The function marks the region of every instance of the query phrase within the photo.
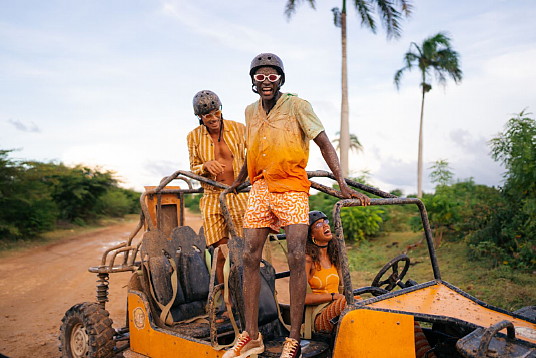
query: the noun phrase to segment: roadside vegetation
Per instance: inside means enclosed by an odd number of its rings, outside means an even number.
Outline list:
[[[70,167],[61,163],[14,160],[10,156],[13,150],[0,150],[0,243],[3,247],[16,245],[21,240],[40,240],[44,233],[57,229],[70,229],[94,224],[104,218],[120,218],[132,213],[139,213],[139,193],[119,186],[113,172],[87,168],[81,165]]]

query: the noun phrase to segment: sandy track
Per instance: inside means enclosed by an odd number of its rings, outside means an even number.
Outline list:
[[[11,358],[21,358],[32,357],[51,358],[59,356],[58,345],[59,328],[64,314],[74,304],[88,301],[95,302],[96,275],[88,272],[88,267],[98,265],[106,249],[128,239],[129,234],[135,229],[137,222],[131,221],[96,230],[89,233],[79,234],[48,245],[15,253],[3,258],[0,263],[0,353]],[[130,277],[130,273],[118,273],[110,275],[109,303],[107,307],[116,328],[123,327],[125,323],[126,286]],[[201,222],[199,215],[186,214],[185,223],[198,232]],[[289,281],[278,280],[278,289],[281,301],[288,302],[287,286]],[[274,264],[278,271],[285,269],[285,265],[274,254]]]

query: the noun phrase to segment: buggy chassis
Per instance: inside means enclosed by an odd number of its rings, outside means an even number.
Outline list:
[[[341,218],[341,208],[362,205],[358,199],[343,199],[339,191],[315,181],[315,177],[336,180],[332,173],[324,171],[308,172],[312,188],[340,199],[335,205],[333,211],[335,237],[338,247],[347,307],[339,319],[332,335],[313,335],[313,339],[323,343],[328,348],[311,349],[309,357],[414,357],[413,334],[413,321],[425,322],[425,333],[437,357],[536,357],[536,309],[531,306],[512,313],[489,305],[473,297],[454,286],[442,280],[432,238],[432,233],[424,204],[418,198],[403,198],[348,179],[348,185],[378,197],[371,199],[370,205],[416,205],[419,210],[434,280],[419,284],[412,280],[403,283],[402,279],[409,266],[409,258],[404,255],[395,258],[382,269],[371,286],[353,289]],[[146,233],[163,231],[169,233],[175,229],[165,226],[167,221],[180,228],[184,226],[184,195],[204,192],[202,188],[194,188],[192,181],[205,183],[221,189],[220,203],[235,245],[229,245],[230,256],[236,267],[240,266],[243,239],[238,236],[226,205],[225,196],[228,192],[228,186],[180,169],[162,180],[157,187],[149,187],[140,197],[141,212],[139,223],[126,241],[108,249],[103,253],[100,265],[88,269],[97,276],[96,303],[85,303],[73,306],[64,318],[60,336],[60,349],[65,357],[111,357],[124,351],[144,357],[174,357],[178,351],[182,357],[221,357],[223,351],[217,350],[220,340],[228,344],[233,333],[219,334],[213,322],[215,311],[215,296],[222,287],[215,284],[213,271],[210,280],[211,290],[207,299],[211,336],[203,340],[190,336],[187,325],[182,331],[167,330],[165,323],[159,322],[148,292],[139,283],[144,259],[141,253]],[[133,283],[129,285],[127,327],[113,330],[106,309],[108,298],[109,273],[133,271]],[[177,198],[176,218],[165,213],[166,195]],[[187,189],[166,186],[173,180],[182,180],[188,185]],[[94,310],[100,315],[96,323],[89,319],[92,327],[87,327],[86,319]],[[372,293],[374,297],[356,302],[354,294]],[[85,311],[78,321],[67,315],[72,311]],[[134,238],[145,227],[144,239],[134,244]],[[241,192],[247,192],[250,183],[246,182],[237,189]],[[398,262],[408,263],[402,273],[398,273]],[[274,274],[275,279],[288,276],[288,271]],[[96,335],[92,330],[98,324],[105,327]],[[387,280],[381,281],[382,275],[392,269]],[[280,304],[283,319],[288,308]],[[234,291],[234,304],[241,307]],[[154,200],[154,208],[149,207],[148,200]],[[387,284],[387,291],[377,287]],[[261,356],[273,357],[267,352]],[[400,290],[388,292],[398,286]],[[309,343],[315,348],[314,340]],[[277,235],[281,240],[285,235]]]

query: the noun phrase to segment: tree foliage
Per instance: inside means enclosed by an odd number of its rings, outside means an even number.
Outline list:
[[[96,219],[104,215],[118,216],[139,211],[138,199],[140,194],[130,190],[119,188],[112,172],[87,168],[82,166],[68,167],[60,163],[43,163],[35,161],[17,161],[9,158],[10,150],[0,150],[0,239],[31,238],[45,231],[53,229],[59,220],[79,224]]]
[[[421,45],[414,42],[410,43],[410,48],[404,56],[404,66],[395,73],[394,82],[398,90],[403,74],[407,71],[411,71],[415,66],[420,70],[422,95],[419,130],[418,158],[417,179],[417,197],[422,198],[423,159],[423,123],[425,94],[432,89],[430,78],[433,72],[436,79],[440,84],[445,85],[447,76],[452,78],[457,84],[462,80],[463,74],[459,62],[459,54],[452,49],[450,37],[444,33],[440,32],[435,35],[425,39]]]
[[[432,183],[444,186],[452,183],[452,180],[454,175],[447,159],[442,159],[437,161],[428,169],[432,169],[432,172],[430,174],[430,178]]]
[[[500,193],[498,189],[478,184],[472,179],[463,180],[451,185],[440,185],[436,186],[435,194],[424,194],[422,199],[425,204],[433,233],[437,243],[441,242],[444,237],[451,240],[459,240],[481,229],[491,221],[493,212],[500,204]],[[423,229],[419,218],[415,217],[413,220],[413,226],[415,230]]]
[[[363,152],[363,146],[356,135],[352,133],[350,133],[349,138],[350,138],[349,149],[354,151],[357,152]],[[340,151],[340,132],[336,132],[336,137],[331,141],[335,144],[335,148]]]
[[[512,266],[522,268],[536,268],[536,121],[523,111],[508,121],[503,131],[490,141],[492,157],[503,164],[506,170],[504,174],[504,185],[501,189],[501,204],[497,207],[489,224],[484,227],[469,238],[469,242],[478,255],[493,255]]]
[[[385,209],[377,206],[370,206],[368,207],[345,207],[341,209],[341,218],[345,240],[355,242],[363,241],[380,234],[383,228]],[[334,206],[339,200],[339,199],[324,193],[320,192],[310,196],[309,201],[310,210],[318,210],[323,211],[328,217],[333,224],[333,210]],[[362,183],[367,182],[363,176],[354,180]],[[335,188],[339,187],[335,185]]]
[[[88,219],[93,219],[95,215],[94,209],[98,199],[116,184],[111,172],[103,172],[80,166],[67,170],[63,170],[48,177],[47,180],[51,186],[51,196],[61,209],[60,214],[60,218],[70,221],[84,221]]]
[[[438,83],[445,86],[447,77],[451,77],[457,84],[463,79],[463,73],[460,67],[459,60],[459,53],[453,50],[450,37],[445,32],[440,32],[425,39],[420,45],[414,42],[410,43],[410,49],[404,55],[404,67],[396,71],[394,79],[395,85],[399,88],[402,76],[407,71],[411,71],[415,66],[419,69],[421,77],[421,85],[423,92],[428,92],[432,89],[430,78],[434,74]]]

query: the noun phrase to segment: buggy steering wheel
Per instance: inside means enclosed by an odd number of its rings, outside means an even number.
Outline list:
[[[396,285],[398,285],[403,288],[404,287],[401,281],[406,274],[409,268],[410,260],[408,256],[404,254],[401,254],[390,261],[380,270],[374,279],[371,285],[375,287],[381,287],[386,284],[385,290],[392,291]],[[401,273],[399,275],[398,264],[400,261],[404,261],[405,263]],[[392,272],[386,280],[381,280],[384,275],[390,268],[392,268]]]

